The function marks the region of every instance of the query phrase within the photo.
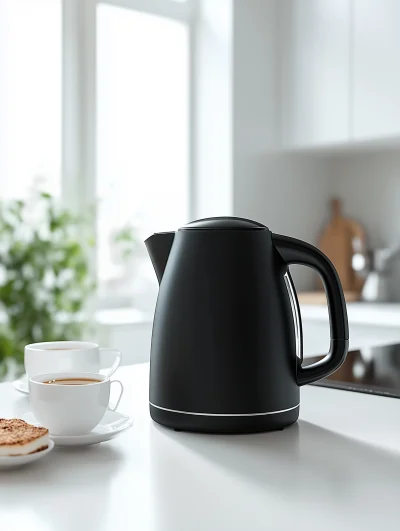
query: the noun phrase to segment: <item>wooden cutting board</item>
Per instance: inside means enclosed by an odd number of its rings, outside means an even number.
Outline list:
[[[366,240],[365,232],[362,226],[357,222],[342,215],[341,201],[335,198],[331,202],[331,218],[324,230],[318,243],[318,247],[328,256],[334,265],[337,271],[342,284],[343,290],[352,294],[352,300],[355,294],[360,294],[364,280],[352,269],[352,258],[354,251],[353,246],[353,242],[357,237],[360,241],[361,245],[365,248]],[[319,279],[317,288],[321,289],[322,284]]]

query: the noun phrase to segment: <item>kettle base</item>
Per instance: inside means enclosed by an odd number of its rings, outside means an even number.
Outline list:
[[[297,421],[299,414],[299,406],[290,410],[278,413],[267,415],[252,415],[234,416],[224,415],[218,416],[196,415],[169,411],[155,407],[150,404],[150,414],[152,419],[159,424],[178,431],[183,431],[214,434],[234,434],[257,433],[279,430],[286,428]]]

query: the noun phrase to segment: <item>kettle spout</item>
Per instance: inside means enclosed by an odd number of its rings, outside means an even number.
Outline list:
[[[158,282],[161,283],[161,282],[175,236],[175,232],[167,232],[163,233],[156,233],[145,240],[145,244],[157,276]]]

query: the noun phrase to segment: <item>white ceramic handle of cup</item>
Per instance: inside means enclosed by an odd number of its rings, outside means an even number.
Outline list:
[[[112,376],[119,366],[120,365],[122,356],[120,351],[110,348],[100,348],[99,350],[100,354],[103,352],[113,352],[116,354],[116,358],[113,364],[110,368],[104,369],[103,368],[100,372],[105,375],[109,377]]]
[[[124,388],[122,382],[118,380],[113,380],[111,381],[110,382],[110,387],[114,384],[116,383],[119,384],[120,388],[120,393],[117,401],[113,408],[109,405],[108,404],[108,409],[111,411],[116,411],[120,403],[124,390]]]

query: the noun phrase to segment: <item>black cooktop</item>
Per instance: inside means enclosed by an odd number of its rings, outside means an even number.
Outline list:
[[[361,350],[355,350],[349,351],[345,362],[335,373],[328,377],[313,384],[315,385],[371,394],[400,398],[400,344],[386,346],[366,348]],[[323,355],[305,359],[304,358],[303,365],[308,365],[323,358]]]

